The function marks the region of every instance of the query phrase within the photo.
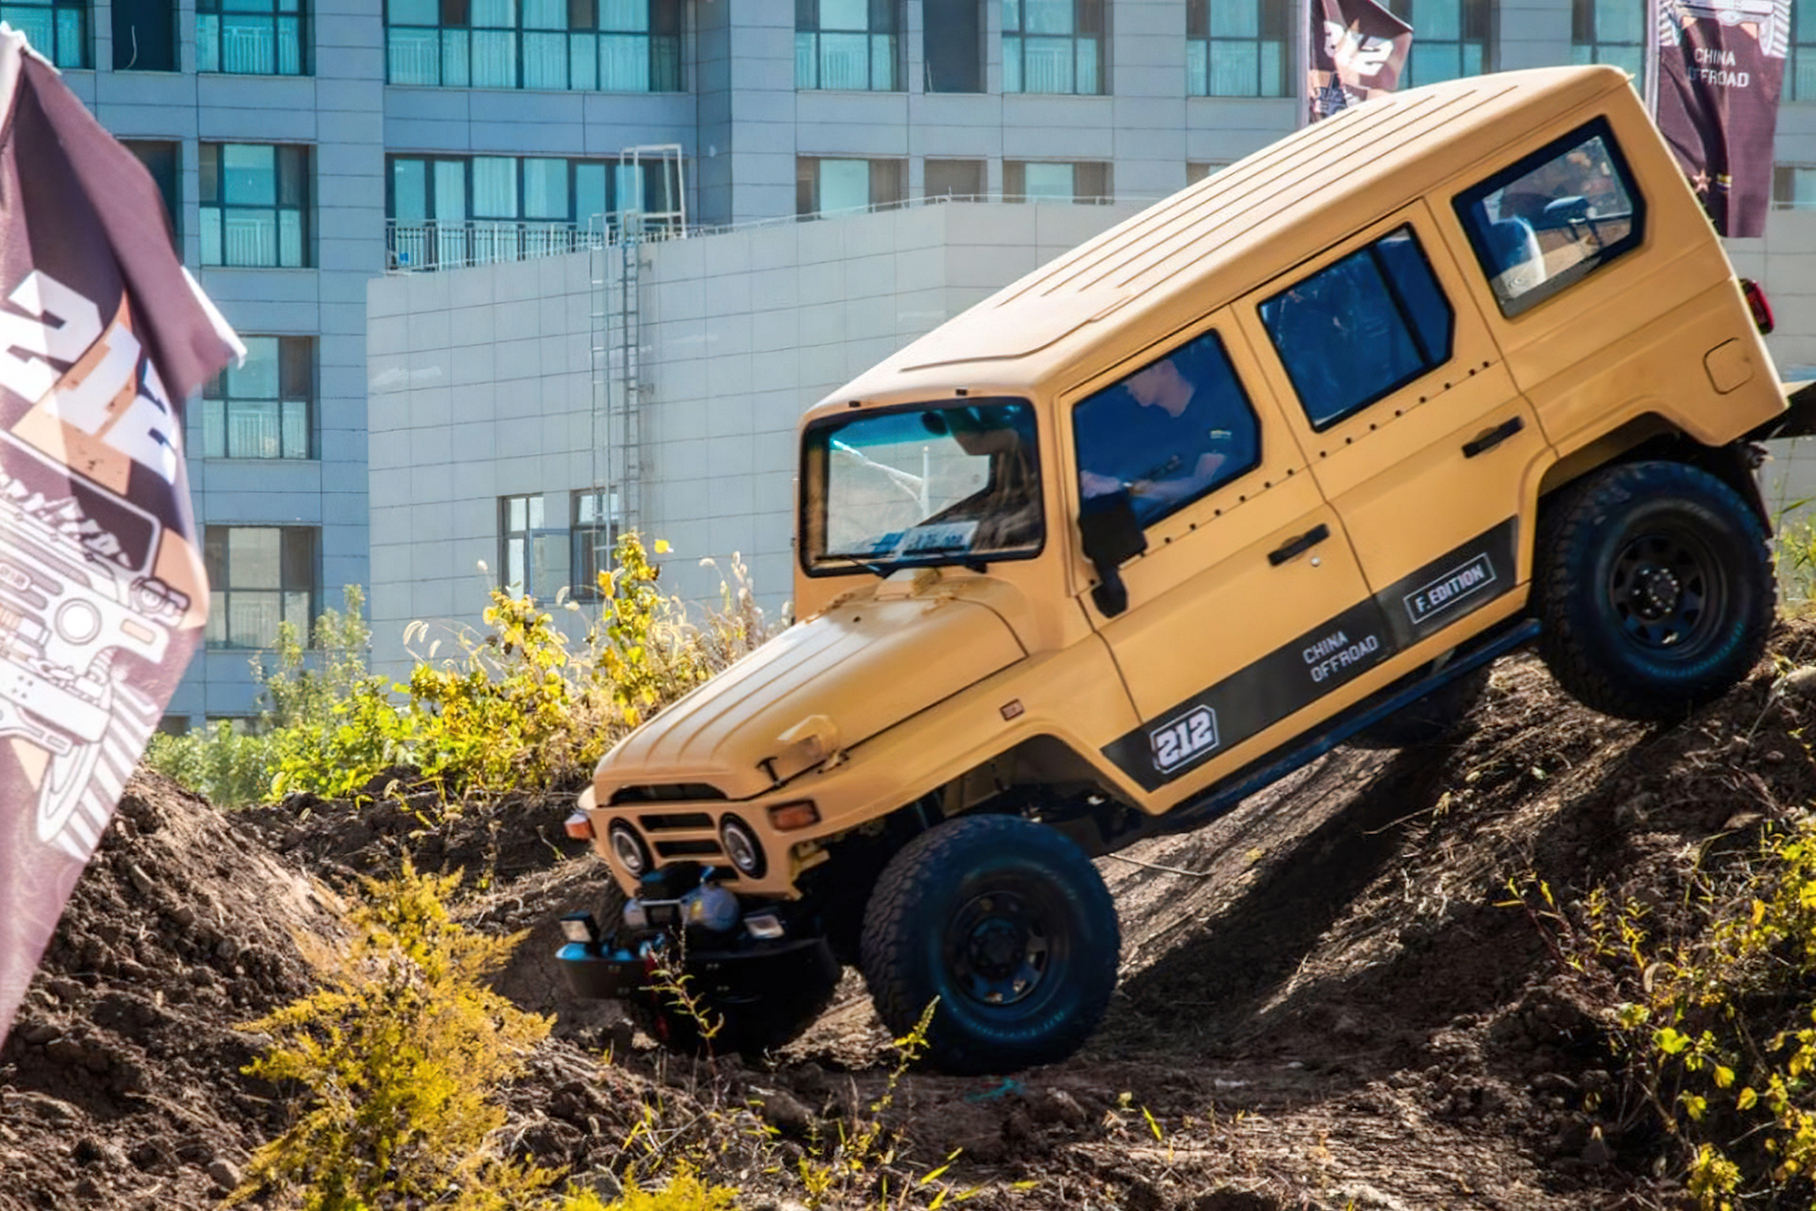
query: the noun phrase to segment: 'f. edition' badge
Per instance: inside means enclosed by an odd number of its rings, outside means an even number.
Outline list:
[[[1216,749],[1219,742],[1215,710],[1206,706],[1199,706],[1149,732],[1155,766],[1161,773],[1170,773]]]

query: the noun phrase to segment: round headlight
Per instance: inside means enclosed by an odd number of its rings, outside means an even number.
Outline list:
[[[649,853],[641,838],[628,823],[620,820],[612,822],[608,834],[609,845],[614,856],[627,873],[640,878],[649,870],[651,862]]]
[[[745,877],[758,878],[765,874],[766,862],[762,848],[751,828],[737,817],[728,815],[722,821],[719,832],[722,848],[736,869]]]

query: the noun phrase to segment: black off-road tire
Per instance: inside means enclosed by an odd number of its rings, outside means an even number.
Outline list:
[[[736,1053],[754,1057],[792,1041],[820,1016],[832,999],[841,971],[828,955],[826,962],[808,965],[807,971],[791,970],[787,979],[775,981],[761,997],[737,1000],[717,996],[694,979],[685,984],[694,997],[694,1012],[678,1004],[672,995],[655,992],[621,1001],[636,1025],[667,1050],[687,1055],[724,1055]],[[607,882],[598,918],[604,943],[611,947],[626,944],[622,916],[627,898],[615,882]],[[718,1029],[708,1038],[705,1030],[705,1022],[718,1022]]]
[[[886,868],[866,909],[861,966],[880,1019],[897,1038],[912,1031],[929,1004],[938,1001],[927,1035],[926,1063],[953,1074],[1005,1073],[1066,1058],[1082,1045],[1101,1021],[1115,984],[1121,943],[1113,901],[1095,867],[1072,841],[1047,826],[1009,815],[964,817],[935,827],[908,844]]]
[[[1468,727],[1470,714],[1485,694],[1490,680],[1490,665],[1484,664],[1463,674],[1353,736],[1348,743],[1364,749],[1379,750],[1435,746],[1458,739]],[[1427,676],[1426,669],[1415,676]]]
[[[1604,714],[1644,721],[1678,720],[1743,679],[1762,655],[1774,616],[1776,589],[1765,526],[1736,490],[1703,469],[1676,462],[1648,461],[1614,466],[1589,475],[1547,505],[1535,554],[1534,603],[1543,623],[1538,649],[1557,680],[1575,699]]]

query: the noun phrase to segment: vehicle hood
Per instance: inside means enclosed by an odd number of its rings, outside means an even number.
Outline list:
[[[622,787],[710,786],[730,800],[750,798],[1003,669],[1026,654],[1003,617],[986,605],[949,594],[879,600],[873,591],[794,626],[681,699],[631,733],[602,759],[594,779],[596,801],[604,807]],[[660,797],[700,798],[697,791],[669,791]]]

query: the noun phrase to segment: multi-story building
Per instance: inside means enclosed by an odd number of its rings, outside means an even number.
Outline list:
[[[1299,114],[1298,4],[1276,0],[795,0],[496,0],[0,0],[0,17],[25,30],[106,126],[134,148],[165,190],[182,255],[249,344],[248,362],[210,387],[190,410],[190,467],[215,595],[207,641],[170,710],[177,717],[241,715],[253,709],[248,656],[271,642],[278,626],[338,603],[342,584],[410,581],[395,562],[420,536],[392,531],[368,500],[407,480],[414,498],[454,462],[419,464],[423,435],[462,424],[456,383],[486,384],[485,412],[502,447],[521,448],[525,437],[502,422],[518,406],[542,418],[537,457],[597,442],[585,407],[505,398],[507,382],[546,382],[574,394],[598,326],[571,311],[598,303],[599,254],[553,258],[533,282],[520,263],[474,283],[374,293],[373,362],[368,366],[368,280],[382,273],[541,257],[616,231],[617,215],[632,209],[665,226],[738,224],[946,197],[1060,203],[1159,197],[1293,129]],[[664,320],[721,304],[715,274],[757,296],[730,300],[749,316],[737,339],[781,349],[845,348],[769,387],[769,415],[795,410],[884,344],[914,336],[1058,238],[1081,238],[1122,209],[1060,221],[1045,238],[1028,222],[970,218],[927,307],[894,306],[892,320],[816,344],[799,313],[785,336],[761,327],[767,307],[751,265],[713,265],[706,251],[668,255]],[[1584,61],[1639,68],[1646,0],[1391,0],[1417,33],[1405,85],[1488,71]],[[619,503],[577,464],[557,502],[570,516],[534,519],[555,498],[493,485],[480,492],[495,576],[511,581],[510,552],[526,560],[539,534],[606,533]],[[1779,128],[1776,197],[1786,211],[1816,206],[1816,18],[1797,5]],[[801,299],[870,299],[895,289],[852,281],[884,224],[832,222],[800,227],[786,239]],[[1779,297],[1799,293],[1816,232],[1780,216],[1767,240],[1736,242],[1734,251]],[[727,435],[707,420],[718,393],[697,384],[654,429],[675,444]],[[761,427],[739,447],[764,463],[752,489],[773,505],[789,474]],[[368,476],[368,410],[386,397],[391,431],[418,435],[390,445]],[[462,337],[450,292],[493,305],[500,327]],[[1816,326],[1793,305],[1780,357],[1816,363],[1803,344]],[[888,239],[948,239],[904,218]],[[692,336],[646,352],[681,367]],[[498,359],[566,359],[507,376]],[[725,249],[768,256],[779,240],[746,239]],[[386,378],[442,367],[446,383]],[[910,269],[947,246],[903,250]],[[443,362],[402,356],[442,341]]]

